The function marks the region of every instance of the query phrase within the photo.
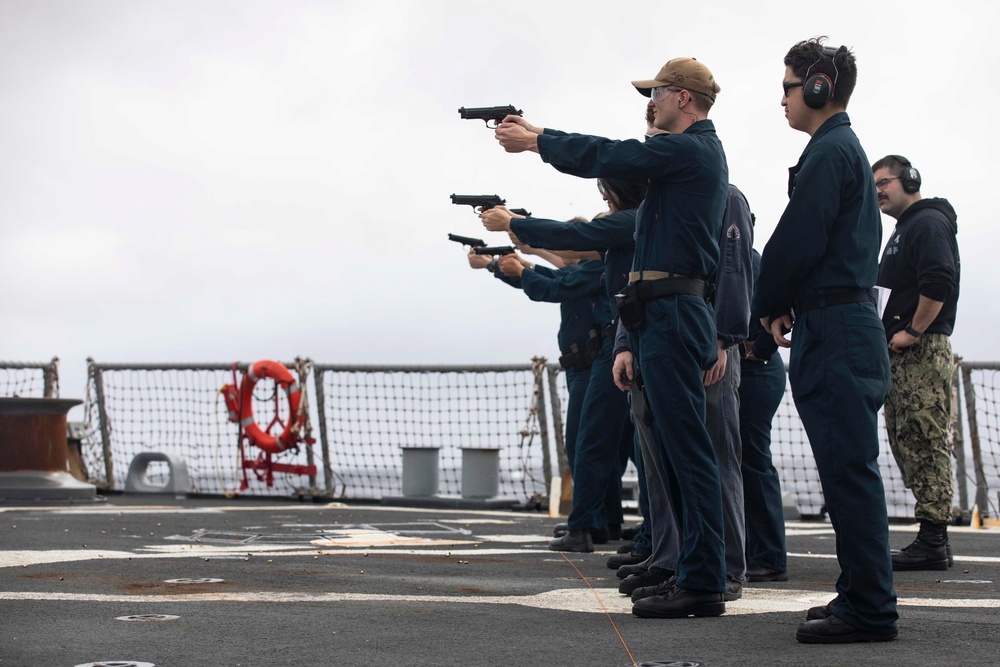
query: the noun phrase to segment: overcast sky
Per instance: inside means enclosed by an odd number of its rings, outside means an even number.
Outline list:
[[[996,360],[998,262],[994,194],[997,92],[996,4],[984,2],[936,3],[844,1],[839,3],[422,1],[0,0],[0,359],[41,362],[58,355],[63,397],[83,397],[87,356],[106,362],[224,362],[308,356],[321,363],[504,363],[556,356],[557,306],[536,303],[467,265],[462,248],[445,240],[449,232],[505,243],[505,236],[485,232],[470,208],[450,205],[449,194],[496,194],[545,218],[591,217],[604,208],[594,182],[561,175],[533,154],[507,155],[480,121],[460,121],[458,107],[515,104],[533,124],[623,139],[642,135],[645,101],[628,82],[651,77],[670,57],[695,56],[711,68],[723,89],[711,114],[728,154],[731,180],[744,191],[757,217],[757,247],[762,249],[786,203],[787,168],[795,164],[809,137],[788,128],[780,106],[783,55],[795,41],[820,35],[855,49],[860,77],[848,113],[871,161],[892,152],[907,155],[923,175],[923,196],[946,196],[958,211],[964,276],[953,348],[968,360]],[[885,240],[895,221],[885,218]]]

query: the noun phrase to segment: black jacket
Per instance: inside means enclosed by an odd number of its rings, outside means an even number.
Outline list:
[[[911,323],[921,295],[944,304],[937,316],[925,332],[949,335],[953,332],[959,294],[960,260],[957,242],[957,214],[947,199],[931,198],[917,201],[909,207],[898,220],[894,231],[886,246],[880,263],[878,285],[889,288],[891,292],[883,316],[883,322],[888,339]]]

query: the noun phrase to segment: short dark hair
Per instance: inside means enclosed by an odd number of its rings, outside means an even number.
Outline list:
[[[898,177],[903,177],[904,170],[912,166],[908,161],[904,162],[898,158],[902,156],[892,155],[888,155],[873,163],[872,168],[873,174],[879,170],[885,168],[889,170]]]
[[[638,182],[609,178],[598,178],[598,187],[601,194],[614,200],[618,210],[628,210],[637,208],[646,196],[647,184]]]
[[[820,73],[826,74],[835,83],[831,101],[836,105],[846,108],[857,82],[857,71],[856,60],[852,52],[845,46],[840,46],[832,58],[824,53],[823,41],[827,38],[823,36],[799,42],[790,49],[784,58],[784,64],[790,68],[795,76],[804,79],[809,75]]]

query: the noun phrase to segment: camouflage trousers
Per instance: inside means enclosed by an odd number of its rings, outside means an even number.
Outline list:
[[[884,413],[890,447],[901,472],[905,486],[912,491],[916,499],[915,518],[938,523],[950,522],[953,497],[950,426],[951,420],[951,387],[954,361],[949,337],[942,334],[924,334],[916,344],[898,354],[890,352],[891,378],[890,390],[884,406]]]

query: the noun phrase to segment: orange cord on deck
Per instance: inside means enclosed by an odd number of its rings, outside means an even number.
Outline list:
[[[625,641],[605,606],[601,600],[597,592],[586,578],[580,571],[573,562],[569,560],[563,552],[559,554],[570,564],[580,577],[584,581],[594,594],[597,600],[615,631],[631,662],[634,667],[638,667]]]

